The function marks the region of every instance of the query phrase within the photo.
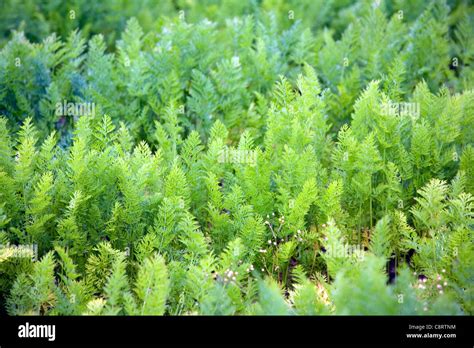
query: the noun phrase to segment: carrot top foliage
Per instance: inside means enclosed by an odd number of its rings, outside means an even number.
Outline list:
[[[7,0],[0,16],[0,307],[10,315],[174,315],[197,314],[221,315],[434,314],[473,314],[474,241],[474,6],[467,1],[224,1],[165,1],[158,3],[109,1],[99,4],[81,0],[51,5]]]

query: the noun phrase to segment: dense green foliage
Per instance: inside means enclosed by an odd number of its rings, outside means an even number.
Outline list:
[[[62,315],[304,314],[474,314],[474,6],[468,1],[258,1],[53,1],[6,0],[0,11],[0,306],[7,314]],[[95,105],[92,114],[57,114],[57,105],[64,102]],[[419,112],[386,112],[386,105],[416,106]],[[18,256],[20,245],[37,247],[37,258]]]

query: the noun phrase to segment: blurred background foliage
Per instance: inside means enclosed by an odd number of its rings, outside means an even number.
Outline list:
[[[330,314],[473,314],[474,120],[474,6],[471,1],[414,1],[406,0],[338,1],[334,0],[192,1],[5,1],[0,2],[0,244],[38,244],[39,259],[33,262],[6,255],[0,259],[0,306],[10,314]],[[95,114],[89,117],[67,117],[55,114],[58,101],[95,104]],[[421,113],[415,117],[383,114],[380,106],[387,102],[419,104]],[[221,149],[255,154],[253,166],[238,160],[220,161]],[[343,253],[346,244],[359,247],[366,259]],[[146,301],[150,288],[154,301]]]
[[[233,139],[245,129],[249,129],[257,139],[262,139],[262,127],[268,105],[264,102],[274,83],[283,75],[294,85],[304,63],[314,66],[329,105],[327,115],[333,139],[341,125],[349,121],[353,106],[362,89],[372,80],[381,80],[391,99],[405,99],[411,96],[416,84],[424,79],[432,92],[445,85],[453,94],[472,87],[474,82],[473,5],[467,0],[430,1],[376,0],[372,1],[298,0],[242,0],[219,1],[163,0],[112,1],[95,2],[83,0],[61,1],[4,0],[0,5],[0,113],[8,118],[10,127],[17,131],[25,117],[33,117],[43,139],[53,129],[58,129],[66,145],[73,126],[69,120],[58,119],[52,111],[56,103],[65,100],[95,102],[99,113],[107,113],[116,124],[118,119],[128,122],[134,137],[152,142],[153,122],[173,107],[180,111],[178,118],[185,128],[187,134],[195,128],[204,139],[214,119],[219,119],[232,130]]]

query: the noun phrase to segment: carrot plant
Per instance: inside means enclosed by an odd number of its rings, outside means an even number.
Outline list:
[[[126,5],[117,16],[105,16],[118,2],[91,5],[85,1],[20,9],[19,1],[9,0],[0,16],[0,220],[0,307],[8,315],[273,315],[384,314],[388,315],[473,314],[474,252],[474,90],[474,6],[467,1],[230,1],[163,1],[163,9]]]

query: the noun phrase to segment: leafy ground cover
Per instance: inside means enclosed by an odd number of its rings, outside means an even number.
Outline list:
[[[473,228],[474,206],[474,6],[468,1],[224,1],[109,1],[101,3],[86,1],[44,2],[8,0],[3,3],[0,17],[0,304],[2,312],[12,315],[119,315],[386,314],[422,314],[472,315],[474,272]]]

